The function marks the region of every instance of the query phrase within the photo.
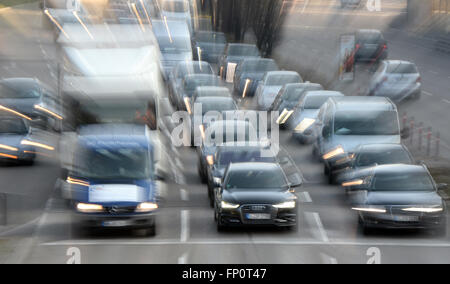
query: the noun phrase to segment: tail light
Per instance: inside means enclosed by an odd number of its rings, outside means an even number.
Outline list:
[[[421,77],[419,76],[416,81],[416,83],[421,83]]]

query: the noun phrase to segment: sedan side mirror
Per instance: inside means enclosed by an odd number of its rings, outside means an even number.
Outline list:
[[[441,184],[437,184],[437,187],[438,191],[442,191],[448,189],[448,184],[444,183],[439,183]]]
[[[214,187],[219,188],[222,186],[222,179],[218,178],[214,178],[214,179],[213,183]]]

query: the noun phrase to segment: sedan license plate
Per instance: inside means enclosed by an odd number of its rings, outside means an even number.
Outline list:
[[[131,222],[127,220],[118,220],[116,221],[104,221],[102,224],[103,227],[122,227],[127,226],[131,224]]]
[[[250,220],[267,220],[271,219],[271,215],[269,214],[254,213],[250,213],[246,215],[246,218]]]
[[[395,216],[394,217],[394,221],[403,222],[415,222],[419,221],[419,217],[417,216],[407,216],[397,215]]]

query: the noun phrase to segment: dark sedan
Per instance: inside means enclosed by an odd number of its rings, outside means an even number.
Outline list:
[[[191,100],[197,88],[203,86],[224,86],[220,78],[214,75],[198,74],[193,75],[187,75],[183,81],[182,85],[177,95],[177,102],[178,100],[177,106],[179,110],[183,110],[187,111],[192,115],[192,111],[190,108],[192,101]]]
[[[447,229],[446,206],[438,191],[444,189],[447,185],[436,185],[426,167],[422,165],[382,165],[360,171],[353,179],[341,183],[351,198],[352,209],[358,213],[360,226],[365,234],[370,233],[372,229],[378,228],[387,229],[428,229],[435,230],[441,235],[445,235]]]
[[[234,77],[234,73],[229,69],[235,69],[240,62],[245,59],[252,58],[260,58],[260,53],[256,45],[246,44],[234,43],[232,44],[228,44],[227,48],[224,55],[220,58],[219,63],[219,75],[221,75],[223,79],[227,79],[228,82],[232,82]],[[227,71],[230,70],[230,73]]]
[[[217,227],[219,231],[223,230],[226,226],[275,226],[291,228],[296,228],[298,211],[297,204],[297,199],[293,192],[295,187],[300,186],[300,184],[293,185],[289,183],[283,171],[279,165],[274,163],[239,163],[230,165],[225,173],[223,181],[215,190],[215,218],[217,222]]]
[[[195,33],[193,40],[193,53],[195,59],[199,60],[203,60],[212,63],[217,63],[219,59],[223,54],[225,50],[227,42],[225,34],[220,32],[201,31]]]
[[[339,160],[336,163],[329,173],[329,179],[330,183],[335,183],[339,184],[352,178],[352,176],[360,170],[377,165],[398,164],[416,164],[416,162],[412,155],[407,148],[407,147],[401,144],[366,144],[358,147],[354,153]]]
[[[234,79],[234,95],[242,98],[249,97],[253,96],[256,90],[258,83],[263,79],[266,72],[274,71],[278,71],[279,69],[276,63],[273,59],[261,58],[250,58],[242,61],[236,68]]]
[[[233,142],[231,143],[226,143],[218,147],[218,148],[214,157],[213,165],[208,168],[208,194],[211,206],[214,206],[214,197],[213,192],[214,188],[214,184],[220,184],[223,178],[225,171],[230,164],[246,162],[267,162],[272,163],[276,162],[276,156],[274,153],[270,153],[270,149],[258,142],[249,142],[244,145],[237,145]]]

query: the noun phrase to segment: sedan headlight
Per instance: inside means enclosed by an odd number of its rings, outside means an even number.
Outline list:
[[[323,154],[323,159],[326,160],[328,160],[343,154],[345,153],[345,150],[340,146],[338,146],[338,147],[330,151],[324,155]]]
[[[348,187],[362,185],[365,183],[365,180],[361,179],[357,179],[355,180],[349,181],[342,183],[343,188],[344,187]]]
[[[141,203],[137,206],[135,211],[138,212],[150,212],[155,210],[158,209],[158,204],[151,202],[143,202],[145,203]]]
[[[361,212],[376,213],[385,213],[387,212],[385,208],[383,207],[354,207],[351,209],[357,211]]]
[[[278,118],[276,122],[276,123],[280,125],[280,124],[284,124],[289,118],[293,113],[295,111],[291,110],[290,111],[286,109],[284,109],[280,116]]]
[[[208,164],[208,165],[212,166],[214,163],[214,157],[212,155],[208,155],[206,158],[206,160]]]
[[[191,105],[190,98],[188,97],[184,97],[184,102],[186,107],[186,111],[187,110],[189,114],[192,114]]]
[[[236,204],[229,203],[224,201],[222,201],[221,204],[221,208],[224,209],[235,209],[239,208],[240,205]]]
[[[296,207],[296,202],[294,201],[288,201],[281,203],[273,206],[276,208],[281,209],[292,209]]]
[[[77,209],[79,212],[86,213],[93,213],[102,212],[104,209],[102,205],[85,203],[78,203],[77,205]]]
[[[309,118],[305,118],[298,124],[294,130],[296,132],[303,133],[310,127],[314,124],[316,120],[314,119]]]
[[[428,213],[434,213],[441,212],[444,210],[443,207],[410,207],[412,208],[408,208],[402,209],[402,211],[411,212]]]

